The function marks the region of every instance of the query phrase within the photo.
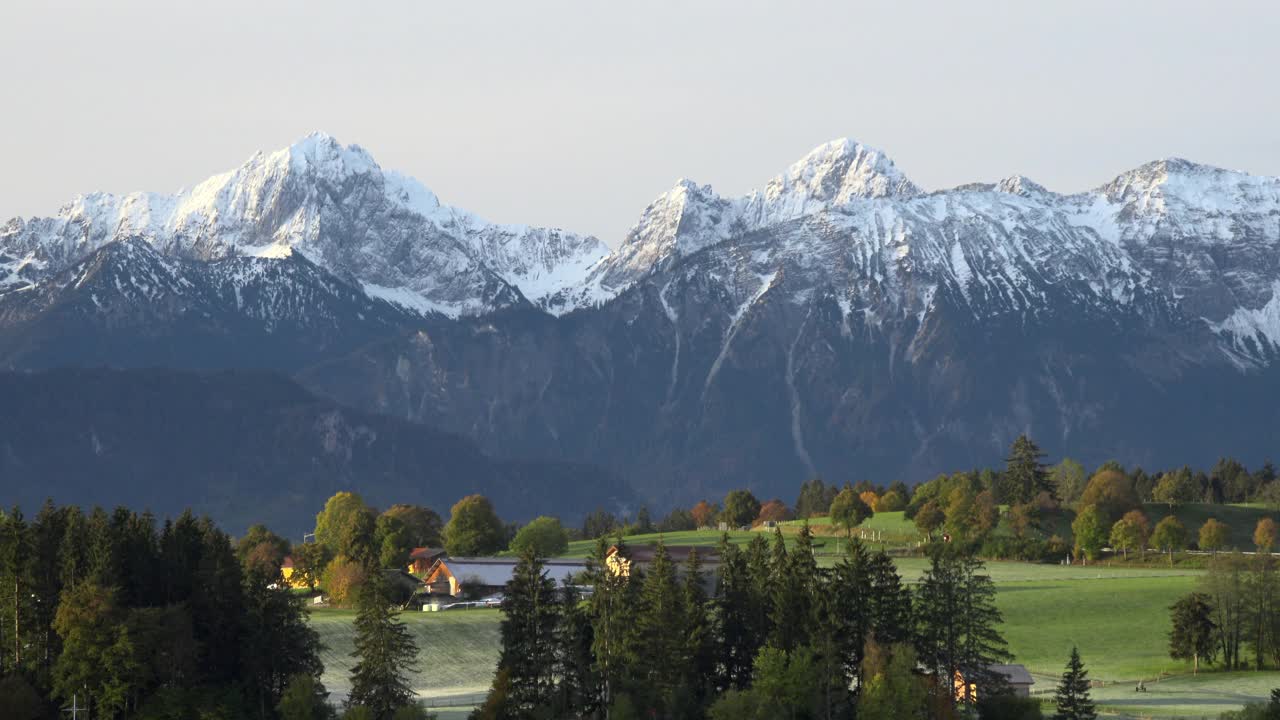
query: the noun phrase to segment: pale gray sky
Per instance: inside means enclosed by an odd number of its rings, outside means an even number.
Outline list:
[[[416,176],[446,201],[498,221],[550,225],[590,232],[615,245],[649,201],[684,176],[734,195],[759,186],[815,145],[844,135],[883,149],[917,183],[929,189],[1021,173],[1063,192],[1092,187],[1141,162],[1172,155],[1263,174],[1280,175],[1280,2],[896,2],[863,6],[848,2],[463,2],[390,1],[46,2],[6,0],[0,8],[0,216],[50,214],[79,191],[174,190],[239,164],[257,149],[276,149],[317,128],[369,149],[381,165]]]

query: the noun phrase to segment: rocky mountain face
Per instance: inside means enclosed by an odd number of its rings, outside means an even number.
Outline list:
[[[384,171],[333,173],[309,158],[288,196],[327,200],[222,203],[217,214],[128,213],[122,200],[106,215],[67,210],[55,220],[12,221],[0,235],[11,291],[0,296],[0,361],[16,368],[85,363],[138,365],[145,356],[187,367],[190,359],[95,345],[96,359],[76,350],[81,336],[145,345],[146,328],[188,326],[154,317],[217,317],[216,332],[196,322],[210,365],[244,363],[218,356],[219,345],[260,346],[271,336],[298,337],[276,367],[347,405],[460,432],[496,455],[589,461],[615,470],[654,505],[691,501],[747,484],[765,495],[789,495],[799,479],[818,472],[833,480],[918,480],[940,471],[998,462],[1014,436],[1027,431],[1054,454],[1152,464],[1205,463],[1224,452],[1261,460],[1280,440],[1274,403],[1280,335],[1280,181],[1174,160],[1152,162],[1087,193],[1060,195],[1022,177],[931,192],[920,189],[881,152],[846,139],[820,146],[756,192],[740,198],[722,198],[709,187],[684,180],[655,200],[616,250],[606,254],[595,240],[565,233],[446,222],[440,217],[471,217],[394,189],[412,184]],[[192,286],[231,287],[215,279],[237,263],[261,269],[292,261],[312,278],[305,286],[326,302],[297,302],[271,327],[230,289],[200,291],[213,304],[183,315],[193,291],[178,283],[140,282],[161,292],[110,293],[131,284],[103,279],[101,293],[76,285],[89,246],[101,254],[127,233],[135,253],[182,269]],[[343,167],[377,167],[361,151],[312,137],[286,155],[333,150]],[[268,214],[257,207],[320,208]],[[96,309],[111,296],[111,314]]]
[[[151,369],[143,370],[59,370],[30,373],[0,373],[0,483],[7,503],[18,503],[31,512],[49,496],[59,503],[147,508],[162,516],[175,516],[187,508],[212,516],[236,534],[256,522],[267,522],[279,532],[294,537],[310,530],[326,499],[339,490],[354,490],[380,508],[396,502],[421,502],[443,511],[467,493],[486,493],[505,518],[526,521],[539,514],[556,512],[575,518],[600,505],[632,504],[631,490],[609,473],[579,464],[495,460],[481,453],[469,440],[410,422],[344,409],[275,374],[249,371],[196,372]]]

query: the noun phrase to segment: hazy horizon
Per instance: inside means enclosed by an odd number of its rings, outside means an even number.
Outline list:
[[[1258,174],[1280,175],[1280,142],[1271,126],[1280,109],[1270,76],[1280,64],[1280,5],[1256,3],[1030,4],[859,8],[813,4],[776,8],[764,3],[651,4],[638,11],[583,3],[452,7],[446,12],[403,2],[356,8],[327,3],[222,4],[212,9],[135,2],[110,5],[66,4],[0,8],[0,80],[9,104],[0,150],[6,162],[0,185],[0,217],[48,215],[80,192],[174,191],[239,165],[257,150],[276,150],[317,129],[367,149],[383,167],[417,177],[444,201],[500,222],[557,226],[596,235],[615,246],[649,201],[683,176],[733,196],[757,188],[813,147],[844,135],[882,150],[921,187],[936,189],[1021,174],[1062,193],[1089,189],[1141,163],[1172,155]]]

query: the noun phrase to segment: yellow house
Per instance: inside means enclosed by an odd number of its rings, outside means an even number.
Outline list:
[[[286,585],[291,588],[298,589],[310,589],[310,585],[300,578],[294,578],[295,570],[293,560],[291,556],[286,556],[282,563],[281,572]]]

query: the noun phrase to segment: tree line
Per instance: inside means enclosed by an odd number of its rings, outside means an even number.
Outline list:
[[[235,542],[208,519],[188,512],[160,524],[150,513],[54,506],[50,501],[30,520],[17,508],[0,513],[0,714],[15,720],[54,718],[73,704],[89,717],[182,720],[199,717],[211,720],[319,720],[336,716],[321,680],[320,642],[307,617],[302,598],[284,585],[278,561],[282,540],[261,528]],[[357,594],[356,663],[344,717],[353,720],[422,720],[427,714],[415,704],[404,674],[418,655],[410,637],[391,611],[385,583],[373,572]]]
[[[573,587],[555,587],[533,551],[522,555],[503,601],[502,650],[492,691],[474,718],[712,718],[949,718],[975,706],[983,717],[1007,717],[1010,704],[1038,716],[1038,705],[1010,697],[1004,677],[990,666],[1011,659],[998,627],[1002,619],[994,603],[995,587],[978,559],[957,545],[931,544],[928,569],[914,590],[903,583],[891,558],[854,540],[834,568],[820,568],[815,561],[811,534],[806,525],[790,547],[778,531],[769,542],[762,533],[743,548],[722,539],[709,576],[696,548],[678,565],[661,542],[647,567],[631,563],[629,572],[617,572],[610,561],[631,555],[621,537],[615,540],[616,555],[609,557],[610,544],[601,539],[587,564],[594,591],[584,600]],[[957,694],[955,677],[967,679]]]

